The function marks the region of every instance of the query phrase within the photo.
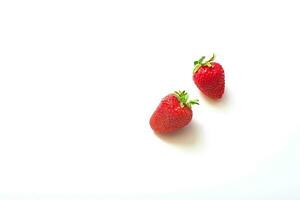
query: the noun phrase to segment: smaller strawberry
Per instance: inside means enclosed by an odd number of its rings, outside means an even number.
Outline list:
[[[201,91],[207,96],[213,99],[220,99],[224,93],[225,85],[224,71],[222,67],[219,63],[213,62],[215,58],[215,57],[214,53],[213,56],[208,60],[204,62],[205,57],[204,56],[199,59],[199,60],[194,62],[193,78],[194,82],[199,89]]]
[[[198,100],[188,100],[189,96],[185,91],[177,91],[171,94],[170,94],[163,98],[153,114],[150,119],[150,125],[153,130],[158,133],[166,133],[173,132],[178,129],[182,128],[189,124],[192,118],[193,113],[191,109],[192,105],[198,104]]]

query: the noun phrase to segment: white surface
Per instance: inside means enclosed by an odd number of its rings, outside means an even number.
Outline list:
[[[300,17],[298,1],[256,1],[148,1],[1,1],[0,6],[0,197],[10,199],[16,197],[75,198],[91,199],[95,197],[141,199],[156,197],[160,199],[296,199],[300,199],[300,164],[299,85]],[[149,118],[163,96],[176,89],[186,89],[192,97],[199,97],[201,106],[194,107],[194,116],[192,124],[178,135],[171,137],[159,137],[152,132],[148,124]],[[210,56],[215,51],[218,60],[224,67],[226,79],[226,93],[221,102],[213,103],[201,96],[192,81],[193,61],[203,55]]]

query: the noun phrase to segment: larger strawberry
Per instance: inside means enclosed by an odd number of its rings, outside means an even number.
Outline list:
[[[162,99],[160,103],[153,114],[150,119],[150,125],[153,130],[158,133],[166,133],[173,132],[178,129],[182,128],[189,124],[192,118],[193,113],[191,109],[191,105],[198,104],[198,100],[188,100],[189,96],[185,91],[179,91],[168,95]]]
[[[194,82],[199,89],[207,96],[213,99],[220,99],[222,96],[224,92],[225,84],[224,71],[222,67],[219,63],[213,62],[215,58],[215,57],[214,53],[213,55],[209,60],[205,61],[204,62],[205,57],[204,56],[199,59],[199,60],[194,62],[193,78]]]

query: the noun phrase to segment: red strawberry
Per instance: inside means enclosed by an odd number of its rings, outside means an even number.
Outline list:
[[[205,57],[204,56],[199,59],[199,60],[194,62],[193,78],[194,82],[199,89],[207,96],[213,99],[220,99],[222,96],[224,92],[225,84],[224,71],[222,67],[219,63],[213,62],[212,62],[216,56],[213,53],[213,55],[210,59],[205,62],[204,61]]]
[[[179,91],[168,95],[164,98],[163,98],[153,114],[150,119],[150,125],[153,130],[158,133],[167,133],[172,132],[185,126],[191,121],[193,112],[192,114],[191,105],[198,104],[198,100],[188,100],[189,96],[185,91]]]

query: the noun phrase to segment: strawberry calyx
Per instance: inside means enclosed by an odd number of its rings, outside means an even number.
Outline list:
[[[185,91],[175,91],[174,94],[176,96],[180,103],[181,107],[182,107],[186,106],[190,108],[194,105],[199,105],[199,102],[198,104],[199,100],[198,99],[190,100],[189,101],[189,96],[187,92]]]
[[[215,54],[213,53],[212,57],[206,61],[203,60],[205,60],[205,56],[202,56],[199,60],[195,61],[194,62],[194,68],[193,73],[196,73],[199,69],[200,67],[205,66],[212,67],[211,62],[214,61],[215,57]]]

